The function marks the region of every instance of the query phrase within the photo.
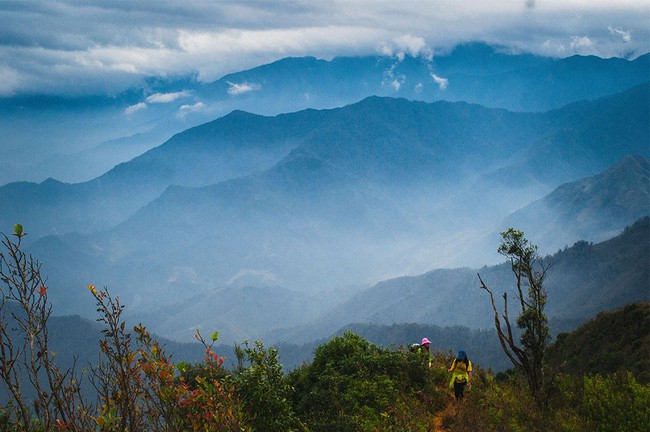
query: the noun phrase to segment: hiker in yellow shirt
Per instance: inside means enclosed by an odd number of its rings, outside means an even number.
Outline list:
[[[472,364],[467,357],[466,353],[462,350],[460,350],[457,357],[453,362],[448,372],[452,372],[452,376],[449,387],[454,390],[455,397],[457,401],[463,399],[465,385],[471,387],[471,379],[473,375]]]

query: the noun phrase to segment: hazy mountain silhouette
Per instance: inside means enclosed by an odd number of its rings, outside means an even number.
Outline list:
[[[610,168],[597,175],[563,185],[542,199],[534,202],[511,215],[502,223],[503,227],[514,226],[531,233],[530,239],[547,251],[553,251],[580,240],[601,241],[611,237],[620,231],[620,227],[627,225],[640,218],[650,214],[650,165],[647,158],[630,156],[622,160]],[[561,236],[557,227],[563,227]]]
[[[307,341],[324,336],[350,322],[389,325],[396,323],[416,323],[449,326],[457,325],[472,328],[493,328],[494,319],[487,293],[480,288],[477,272],[492,289],[497,299],[506,289],[510,293],[516,287],[509,263],[477,269],[437,269],[418,276],[402,277],[381,282],[359,293],[343,304],[324,313],[311,323],[294,330],[276,331],[265,336],[282,339]],[[607,241],[595,244],[582,241],[553,255],[554,264],[550,271],[545,285],[548,293],[547,314],[551,320],[585,321],[600,311],[613,309],[630,303],[650,300],[650,219],[645,216],[619,235]]]
[[[458,46],[449,53],[436,52],[432,59],[406,56],[338,57],[328,61],[310,57],[285,59],[225,76],[212,83],[197,82],[196,77],[150,78],[142,86],[114,96],[60,97],[37,95],[0,98],[0,126],[4,133],[0,149],[6,157],[0,162],[0,184],[18,180],[41,181],[50,176],[69,183],[84,181],[106,172],[119,161],[127,161],[178,132],[214,119],[236,109],[269,115],[312,108],[320,109],[344,106],[373,95],[405,98],[430,102],[438,100],[462,101],[517,111],[543,111],[561,107],[571,102],[594,99],[619,92],[648,80],[650,72],[648,54],[633,60],[576,56],[559,59],[512,53],[500,48],[475,43]],[[164,103],[156,102],[156,95],[173,95]]]
[[[650,183],[648,158],[640,156],[628,156],[596,175],[563,184],[547,195],[512,213],[498,223],[489,234],[474,239],[473,250],[487,251],[500,242],[501,237],[499,233],[510,227],[515,227],[528,233],[528,238],[539,247],[543,253],[548,254],[563,248],[580,240],[593,241],[603,241],[619,233],[622,227],[629,225],[638,219],[650,214]],[[464,260],[471,260],[475,253],[466,253],[458,258]]]
[[[215,183],[266,169],[283,157],[298,144],[300,138],[318,128],[318,121],[309,121],[314,115],[309,111],[290,116],[264,117],[237,111],[212,122],[179,133],[161,145],[125,163],[118,165],[98,178],[83,183],[69,184],[50,179],[38,184],[26,182],[11,183],[0,187],[0,222],[5,226],[20,218],[31,227],[30,233],[34,239],[49,234],[64,234],[73,231],[83,233],[106,229],[124,220],[145,204],[158,196],[170,185],[189,185],[198,186]]]
[[[336,57],[329,61],[309,57],[284,59],[248,70],[227,75],[210,85],[206,90],[212,97],[227,94],[241,104],[240,108],[266,114],[282,111],[303,109],[308,106],[318,108],[341,106],[370,95],[399,97],[430,102],[438,100],[463,101],[518,111],[543,111],[560,107],[574,101],[594,99],[621,91],[648,80],[648,54],[633,60],[616,58],[604,59],[592,56],[576,56],[560,59],[549,58],[528,54],[515,54],[480,43],[471,43],[458,46],[449,53],[436,53],[431,60],[420,57]],[[260,108],[260,101],[264,101],[264,108]]]
[[[204,187],[171,187],[120,225],[97,234],[44,238],[31,249],[46,262],[48,273],[58,288],[61,313],[93,309],[85,300],[66,304],[65,299],[78,299],[79,288],[89,283],[104,283],[116,288],[135,311],[145,311],[193,298],[208,305],[218,299],[234,281],[248,279],[247,286],[278,286],[303,293],[315,293],[356,284],[370,284],[399,275],[418,274],[435,267],[442,267],[468,250],[488,264],[497,262],[496,247],[480,248],[480,231],[493,230],[499,219],[486,215],[485,206],[477,205],[476,171],[489,172],[504,161],[503,152],[510,154],[510,165],[520,160],[525,167],[528,147],[520,148],[523,141],[534,143],[539,129],[549,131],[549,117],[564,119],[557,111],[542,115],[512,113],[465,104],[409,102],[405,100],[371,98],[346,108],[325,111],[317,130],[311,131],[289,155],[265,171]],[[515,210],[532,200],[531,194],[542,181],[519,182],[514,193],[506,182],[479,191],[496,208]],[[615,170],[628,173],[609,177],[609,182],[620,181],[620,185],[598,182],[602,195],[616,190],[643,197],[643,179],[631,183],[623,181],[640,175],[637,163],[623,163]],[[632,133],[626,147],[609,150],[592,159],[592,164],[603,164],[617,153],[640,151],[645,142]],[[605,209],[616,205],[605,200],[602,207],[588,213],[595,230]],[[602,107],[598,101],[582,105],[600,114]],[[318,116],[317,110],[294,114],[303,118]],[[610,126],[624,134],[626,129],[611,119]],[[148,156],[143,155],[134,168],[136,174]],[[274,118],[250,117],[256,121],[273,122]],[[157,150],[162,153],[167,145],[171,155],[175,146],[169,143]],[[561,223],[554,226],[559,234],[568,228]],[[591,120],[588,110],[582,114],[583,122]],[[637,211],[643,211],[643,199],[637,200]],[[211,307],[199,306],[207,318]],[[576,107],[570,106],[569,114],[576,119]],[[605,232],[617,229],[614,219]],[[645,85],[630,94],[649,91]],[[473,280],[474,274],[468,270],[465,281]],[[128,174],[131,167],[127,164],[119,168]],[[576,174],[580,171],[580,160],[575,160]],[[619,229],[631,222],[620,219]],[[519,119],[520,130],[510,127]],[[556,161],[548,160],[551,171]],[[588,139],[581,146],[593,145]],[[65,263],[76,263],[72,270]],[[158,165],[161,159],[150,157]],[[639,191],[627,190],[634,185]]]
[[[496,188],[532,188],[538,194],[567,181],[597,172],[627,154],[647,155],[648,126],[649,122],[647,106],[648,88],[647,83],[618,95],[568,106],[564,109],[537,114],[516,113],[461,103],[439,102],[428,104],[401,99],[373,98],[339,109],[318,111],[308,110],[269,118],[237,111],[219,119],[178,134],[163,144],[93,180],[84,183],[66,184],[51,179],[41,183],[13,183],[0,187],[0,224],[11,227],[19,218],[30,230],[32,241],[46,234],[85,233],[107,229],[125,220],[170,185],[202,186],[263,171],[277,163],[285,167],[274,170],[276,178],[281,171],[309,169],[298,161],[323,160],[351,179],[383,185],[420,183],[421,193],[408,203],[398,204],[415,214],[414,218],[430,218],[430,214],[423,213],[417,200],[450,199],[441,193],[443,188],[453,186],[455,194],[469,182],[486,214],[503,216],[528,202],[514,195],[508,197],[510,208],[502,208],[504,200],[483,201]],[[374,195],[388,193],[383,189]]]

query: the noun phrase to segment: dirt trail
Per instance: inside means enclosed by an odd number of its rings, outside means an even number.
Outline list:
[[[434,427],[435,427],[434,431],[445,431],[443,424],[445,417],[452,417],[456,415],[456,404],[454,400],[449,400],[446,406],[443,410],[439,411],[434,418]]]

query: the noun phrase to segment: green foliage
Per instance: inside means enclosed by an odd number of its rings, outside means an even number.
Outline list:
[[[523,232],[511,228],[502,234],[503,240],[497,251],[511,260],[512,270],[517,279],[518,288],[527,287],[525,299],[520,288],[519,297],[522,307],[521,313],[517,318],[517,325],[523,331],[520,337],[520,341],[534,367],[541,368],[543,354],[547,343],[550,339],[550,334],[547,317],[543,312],[547,302],[547,295],[543,286],[544,272],[535,268],[536,263],[539,259],[537,246],[533,245],[523,236]]]
[[[252,426],[254,430],[276,432],[295,430],[303,429],[295,416],[289,398],[293,389],[288,384],[279,361],[278,351],[272,347],[266,350],[262,343],[258,341],[251,347],[247,340],[243,346],[236,350],[241,366],[233,377],[233,384],[244,406],[248,421]],[[249,367],[242,367],[245,362],[249,363]]]
[[[416,354],[403,351],[392,351],[379,348],[353,333],[345,332],[342,336],[336,337],[316,349],[314,361],[295,370],[288,377],[295,389],[294,402],[297,415],[314,431],[349,431],[386,429],[395,425],[395,421],[407,422],[412,419],[407,414],[408,407],[417,404],[420,412],[428,410],[432,411],[444,404],[444,399],[434,385],[433,375]]]
[[[504,351],[513,364],[525,375],[530,391],[539,406],[544,404],[547,381],[544,371],[544,354],[550,335],[547,316],[544,312],[547,300],[546,290],[544,284],[546,273],[552,264],[551,258],[544,259],[538,256],[538,248],[526,239],[522,231],[510,228],[501,234],[503,239],[497,251],[510,260],[512,272],[516,280],[516,296],[515,301],[518,305],[517,326],[522,330],[518,345],[515,339],[509,316],[507,292],[503,294],[504,303],[502,319],[499,315],[492,292],[487,286],[479,274],[482,289],[489,293],[495,320],[495,327]]]
[[[548,409],[543,410],[539,407],[526,389],[525,379],[518,372],[503,381],[495,380],[490,374],[485,374],[474,380],[476,384],[455,416],[447,419],[446,429],[451,432],[487,431],[502,432],[536,431],[545,432],[604,432],[625,431],[629,432],[646,431],[650,423],[650,386],[638,384],[631,374],[621,373],[606,375],[587,376],[563,375],[557,377],[549,391],[550,396]]]
[[[612,312],[603,312],[570,334],[563,333],[558,336],[555,342],[548,347],[546,357],[552,369],[558,369],[565,373],[576,374],[580,376],[585,373],[592,375],[622,371],[631,371],[638,382],[646,384],[650,382],[650,309],[650,303],[636,303]]]
[[[650,388],[637,383],[631,373],[619,373],[605,377],[598,375],[591,377],[585,375],[581,411],[592,424],[594,432],[626,432],[647,431],[650,426]]]
[[[483,373],[475,373],[472,389],[467,394],[461,406],[457,411],[455,416],[451,416],[445,419],[446,430],[454,432],[468,432],[472,431],[493,432],[509,432],[540,431],[544,430],[544,421],[541,413],[527,388],[527,384],[521,374],[517,374],[507,382],[497,381],[492,375]]]

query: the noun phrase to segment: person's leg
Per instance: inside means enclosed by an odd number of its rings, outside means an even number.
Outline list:
[[[455,396],[456,400],[462,400],[464,395],[464,390],[466,383],[464,382],[457,382],[454,384],[454,388]]]

